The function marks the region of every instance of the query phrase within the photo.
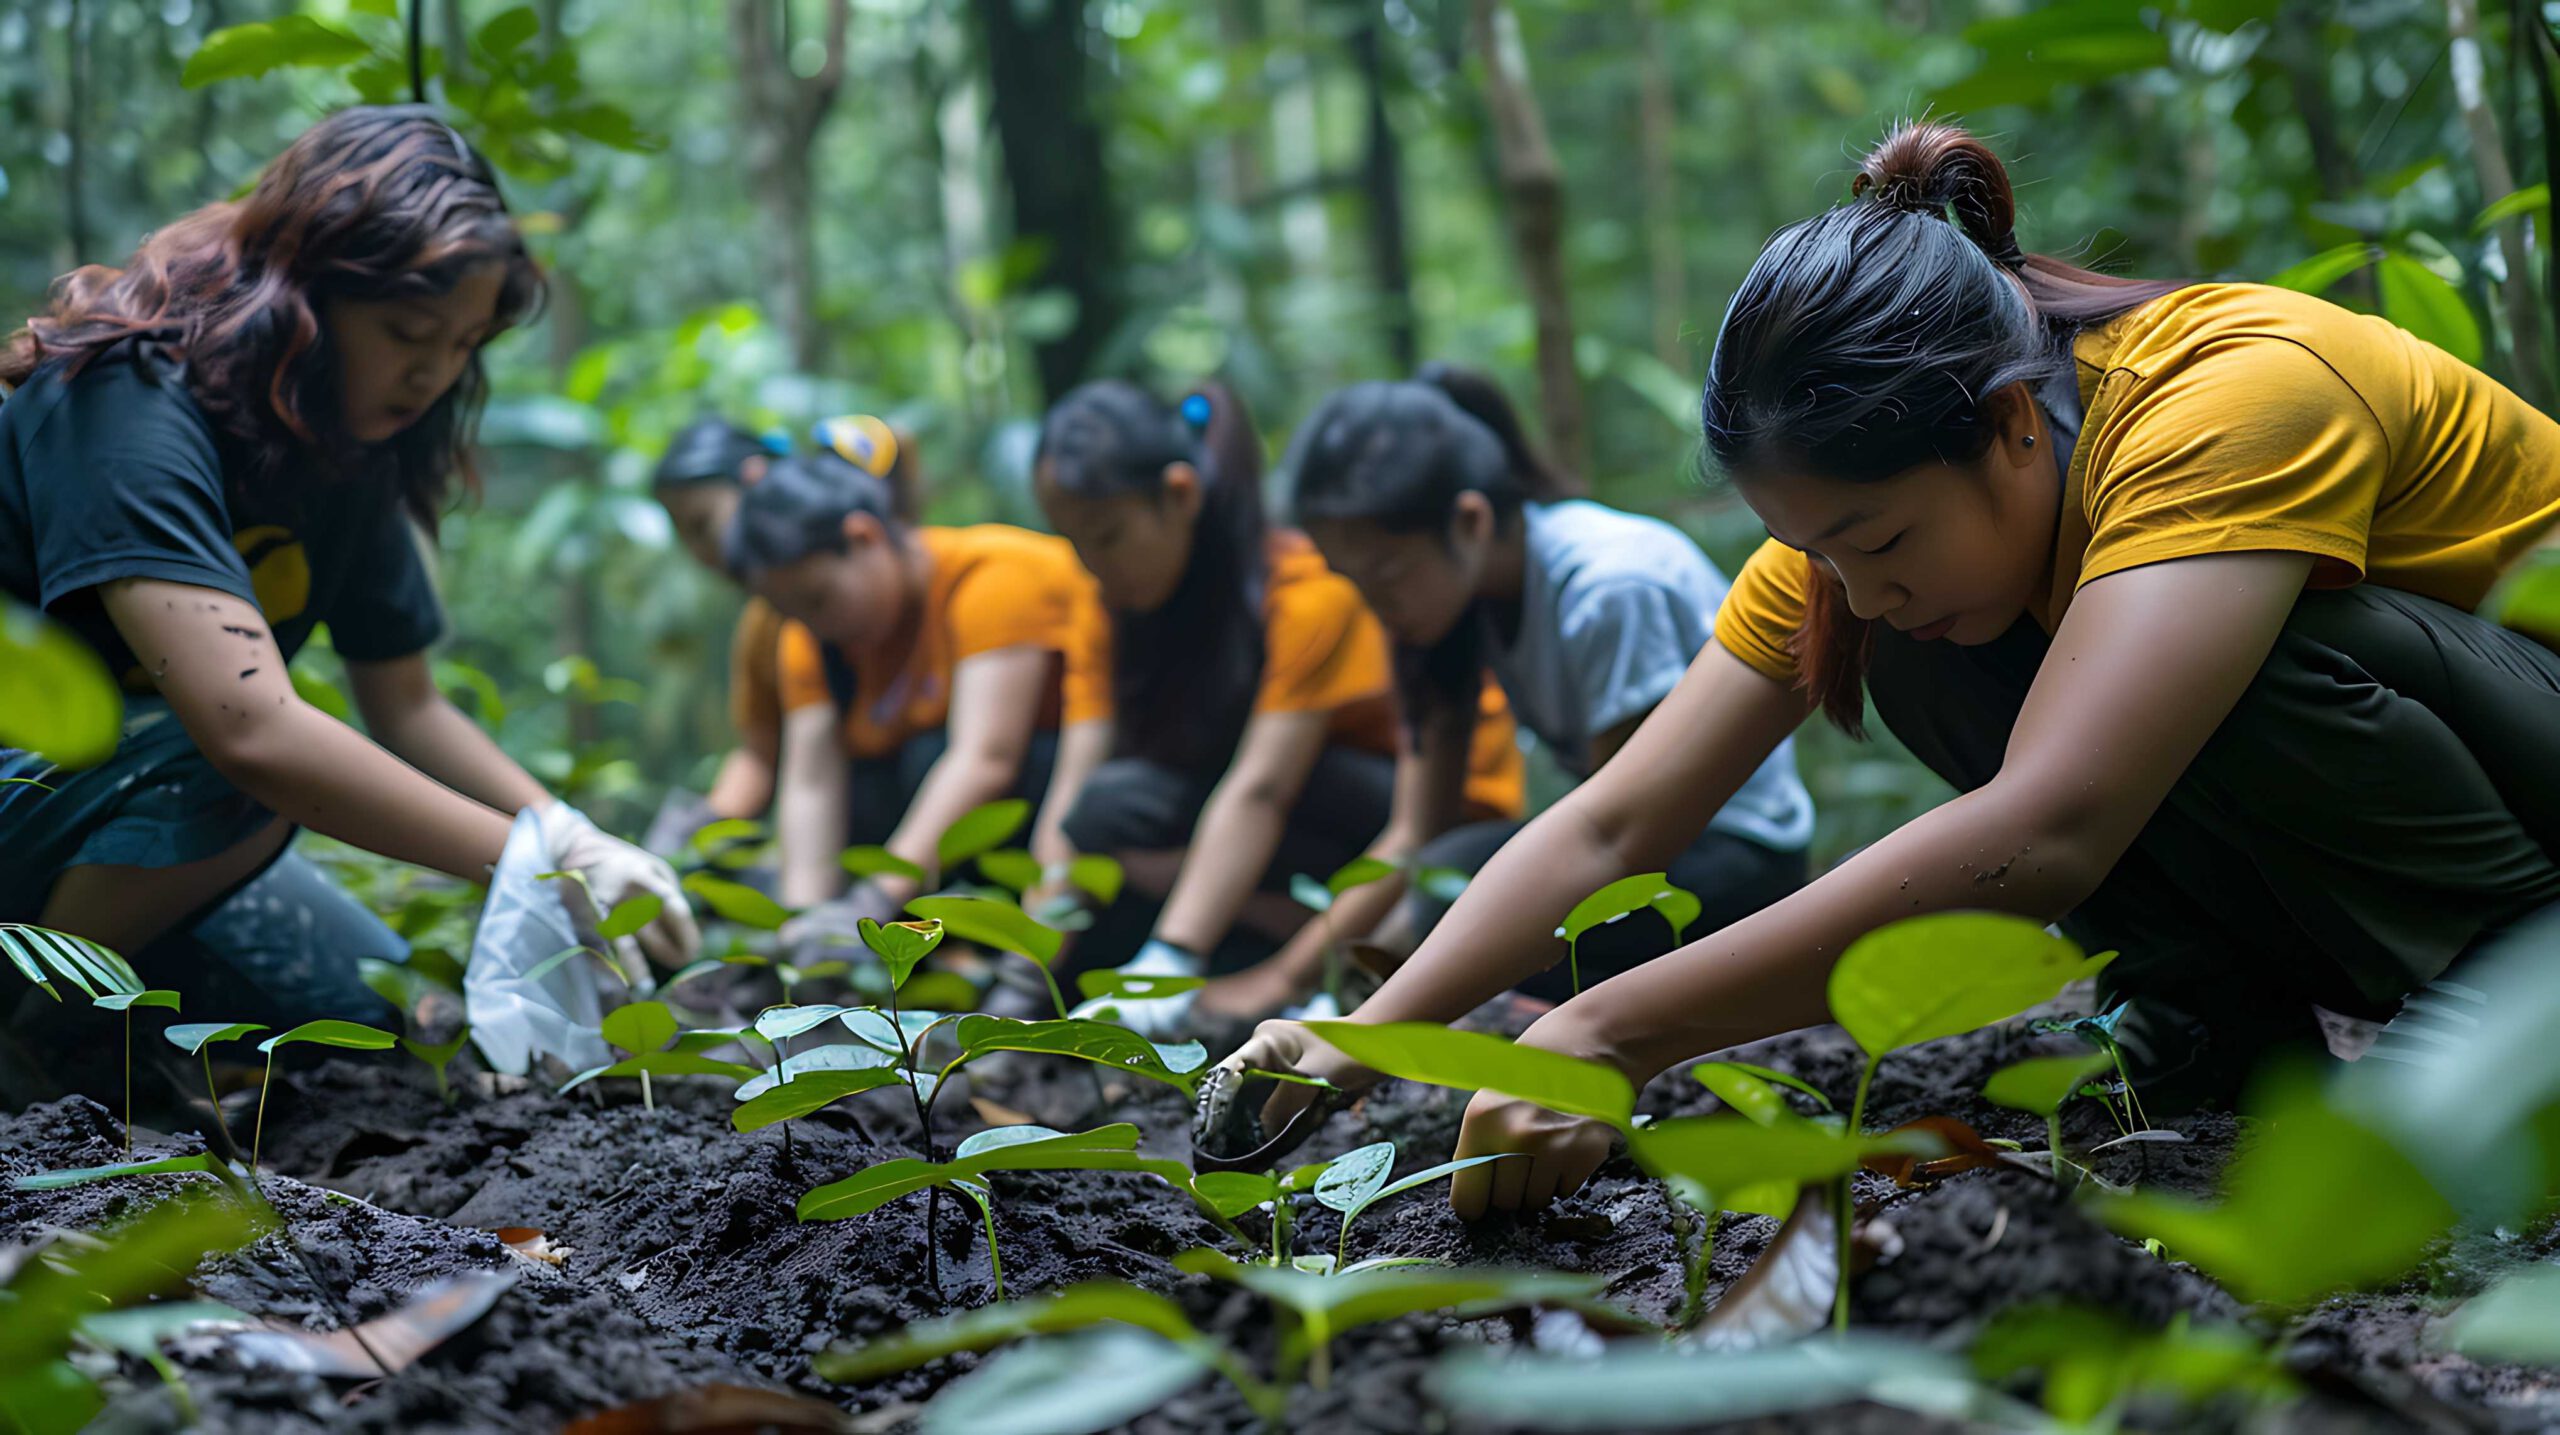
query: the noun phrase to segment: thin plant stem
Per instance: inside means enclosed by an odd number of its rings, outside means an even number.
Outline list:
[[[1582,990],[1579,978],[1578,965],[1578,938],[1568,940],[1568,953],[1569,975],[1573,994],[1579,996]]]
[[[2107,1049],[2126,1094],[2127,1105],[2140,1129],[2146,1130],[2151,1129],[2147,1116],[2140,1105],[2138,1093],[2123,1062],[2120,1049],[2111,1040]]]
[[[889,997],[893,1028],[898,1040],[908,1088],[917,1114],[923,1142],[925,1159],[929,1162],[937,1159],[928,1106],[914,1081],[919,1072],[915,1051],[905,1031],[898,1003],[896,986],[893,982]],[[937,1241],[939,1196],[941,1188],[938,1184],[928,1190],[928,1215],[925,1230],[929,1281],[940,1290]],[[1050,985],[1054,997],[1057,990],[1052,979]],[[1048,971],[1043,966],[1044,979]]]
[[[2048,1135],[2053,1177],[2059,1185],[2063,1176],[2063,1148],[2059,1110],[2058,1106],[2048,1114]]]
[[[274,1050],[270,1048],[262,1081],[253,1132],[253,1148],[251,1166],[251,1174],[254,1181],[259,1164],[262,1148],[263,1114],[272,1081]]]
[[[1855,1166],[1839,1179],[1836,1212],[1838,1274],[1834,1297],[1833,1324],[1835,1332],[1845,1333],[1848,1323],[1848,1301],[1853,1231]],[[1863,1069],[1855,1094],[1848,1129],[1849,1140],[1856,1141],[1863,1136],[1863,1114],[1873,1078],[1881,1062],[1881,1056],[1871,1058]]]
[[[209,1044],[198,1048],[206,1083],[213,1130],[219,1134],[231,1161],[237,1162],[236,1143],[230,1135],[219,1107],[219,1097],[210,1071]]]
[[[650,1074],[644,1070],[640,1074],[644,1097],[644,1108],[654,1115],[655,1109],[653,1092]]]
[[[991,1199],[981,1203],[988,1243],[995,1300],[1000,1302],[1005,1298],[1001,1263],[993,1205]]]
[[[125,1010],[124,1036],[125,1098],[124,1106],[125,1142],[124,1151],[126,1159],[130,1161],[133,1148],[133,1097],[131,1040],[132,1009],[129,1004]]]

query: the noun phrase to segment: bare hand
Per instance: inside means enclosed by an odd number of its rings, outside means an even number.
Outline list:
[[[1608,1156],[1617,1133],[1606,1123],[1583,1117],[1561,1115],[1533,1103],[1489,1091],[1479,1091],[1469,1103],[1455,1151],[1456,1159],[1515,1152],[1515,1158],[1463,1169],[1452,1178],[1450,1198],[1453,1211],[1463,1219],[1476,1220],[1489,1211],[1538,1211],[1554,1199],[1578,1192]]]
[[[1232,1069],[1271,1071],[1321,1079],[1344,1091],[1361,1091],[1379,1081],[1380,1074],[1353,1061],[1319,1039],[1300,1022],[1273,1019],[1260,1023],[1252,1037],[1221,1064]],[[1276,1133],[1316,1099],[1319,1089],[1294,1082],[1279,1082],[1263,1107],[1261,1118],[1265,1133]]]

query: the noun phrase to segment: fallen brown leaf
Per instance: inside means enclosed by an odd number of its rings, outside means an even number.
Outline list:
[[[470,1272],[429,1284],[396,1310],[358,1326],[363,1341],[346,1329],[319,1332],[280,1326],[232,1333],[223,1341],[248,1364],[329,1377],[363,1379],[403,1370],[434,1348],[480,1319],[517,1277],[510,1272]]]
[[[1968,1124],[1950,1116],[1928,1116],[1895,1128],[1891,1134],[1922,1132],[1942,1141],[1947,1154],[1930,1159],[1901,1153],[1882,1153],[1866,1156],[1861,1163],[1864,1169],[1887,1176],[1906,1189],[1967,1171],[2003,1165],[2009,1153],[1991,1145]]]
[[[557,1266],[564,1264],[567,1257],[573,1253],[573,1248],[553,1244],[541,1229],[529,1227],[502,1227],[492,1232],[512,1254],[525,1259]]]

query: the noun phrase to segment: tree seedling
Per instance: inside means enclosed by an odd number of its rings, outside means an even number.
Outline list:
[[[741,1081],[760,1074],[752,1066],[708,1057],[678,1041],[679,1023],[665,1002],[651,1000],[624,1004],[605,1016],[599,1030],[606,1041],[632,1054],[623,1059],[576,1074],[559,1088],[562,1094],[599,1077],[638,1077],[646,1109],[654,1113],[653,1075],[718,1075]]]
[[[138,992],[116,992],[97,997],[94,1004],[105,1010],[121,1011],[125,1014],[123,1059],[125,1095],[124,1119],[125,1129],[125,1154],[129,1160],[132,1153],[132,1009],[137,1006],[157,1007],[176,1012],[180,1006],[180,994],[174,990],[152,989]]]
[[[465,1024],[450,1040],[440,1043],[427,1043],[406,1036],[400,1039],[400,1047],[429,1067],[436,1082],[440,1104],[451,1106],[455,1098],[447,1074],[448,1067],[470,1040],[470,1028]]]
[[[1666,872],[1634,875],[1605,885],[1585,898],[1571,910],[1554,934],[1567,943],[1570,981],[1574,994],[1582,992],[1578,964],[1578,939],[1596,927],[1619,921],[1635,912],[1650,909],[1656,911],[1671,927],[1675,946],[1685,939],[1686,930],[1696,920],[1703,907],[1694,895],[1669,882]]]
[[[173,1025],[163,1030],[163,1037],[184,1052],[198,1056],[204,1073],[213,1129],[221,1134],[226,1148],[235,1161],[238,1155],[220,1111],[219,1100],[210,1069],[209,1048],[213,1045],[242,1038],[252,1033],[267,1030],[266,1025],[255,1023],[190,1023]]]
[[[2106,1068],[2110,1059],[2103,1053],[2032,1058],[2013,1064],[1994,1074],[1982,1089],[1985,1099],[1998,1106],[2042,1116],[2046,1120],[2053,1179],[2061,1183],[2066,1163],[2061,1132],[2060,1107],[2081,1090],[2089,1077]]]
[[[1302,873],[1291,877],[1290,892],[1293,900],[1315,912],[1323,925],[1325,962],[1324,989],[1338,1011],[1343,1009],[1341,986],[1343,959],[1341,936],[1332,926],[1332,909],[1339,898],[1348,892],[1395,875],[1398,866],[1379,858],[1362,855],[1338,869],[1322,882]]]
[[[2142,1395],[2168,1395],[2184,1409],[2227,1394],[2260,1404],[2290,1400],[2300,1389],[2267,1345],[2237,1325],[2195,1327],[2184,1312],[2159,1329],[2145,1329],[2115,1313],[2093,1307],[2042,1303],[2004,1310],[1978,1337],[1970,1353],[1975,1372],[1985,1380],[2000,1381],[2030,1370],[2042,1373],[2045,1411],[2072,1429],[2116,1429],[2125,1402]]]
[[[1503,1153],[1449,1161],[1389,1183],[1397,1151],[1393,1142],[1381,1142],[1358,1148],[1333,1161],[1312,1186],[1317,1201],[1342,1215],[1333,1268],[1338,1271],[1349,1269],[1348,1244],[1353,1223],[1361,1213],[1377,1202],[1452,1176],[1465,1169],[1518,1154]]]
[[[397,1039],[391,1034],[363,1024],[334,1019],[321,1019],[304,1023],[259,1043],[258,1050],[267,1057],[253,1131],[251,1171],[254,1180],[262,1147],[263,1113],[271,1087],[275,1052],[279,1047],[298,1044],[316,1044],[351,1050],[385,1050],[395,1045]]]
[[[919,918],[939,923],[948,934],[963,941],[1024,957],[1039,970],[1059,1018],[1067,1017],[1067,1005],[1050,967],[1063,948],[1064,934],[1033,919],[1012,903],[983,897],[935,896],[910,900],[905,910]]]

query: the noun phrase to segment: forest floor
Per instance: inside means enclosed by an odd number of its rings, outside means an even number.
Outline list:
[[[800,1192],[894,1155],[915,1154],[914,1113],[883,1100],[845,1102],[781,1130],[734,1134],[722,1082],[662,1080],[651,1112],[634,1089],[552,1091],[486,1075],[459,1078],[449,1107],[417,1063],[383,1058],[282,1075],[264,1124],[270,1195],[289,1227],[199,1271],[201,1293],[255,1316],[316,1328],[381,1316],[441,1277],[496,1271],[512,1281],[487,1314],[394,1377],[360,1382],[248,1368],[213,1341],[178,1347],[179,1369],[209,1431],[552,1431],[604,1410],[716,1382],[794,1391],[841,1407],[841,1429],[894,1432],[974,1359],[959,1356],[859,1387],[831,1387],[810,1372],[813,1353],[993,1299],[986,1245],[975,1209],[943,1201],[939,1290],[927,1280],[922,1195],[848,1221],[798,1222]],[[2107,1232],[2032,1172],[1977,1169],[1916,1190],[1864,1175],[1859,1194],[1892,1226],[1900,1248],[1852,1283],[1852,1323],[1960,1351],[2002,1309],[2046,1299],[2090,1303],[2141,1323],[2248,1321],[2240,1303],[2198,1271]],[[2506,1431],[2560,1429],[2560,1375],[2430,1353],[2424,1336],[2471,1282],[2443,1259],[2405,1287],[2325,1303],[2281,1327],[2263,1326],[2308,1394],[2269,1422],[2232,1409],[2135,1419],[2138,1428]],[[997,1216],[1008,1295],[1111,1276],[1170,1294],[1201,1325],[1266,1363],[1274,1337],[1260,1299],[1169,1266],[1187,1248],[1231,1244],[1182,1194],[1143,1174],[1022,1172],[996,1177]],[[1605,1274],[1605,1299],[1648,1320],[1671,1319],[1684,1287],[1664,1187],[1618,1157],[1581,1193],[1534,1217],[1458,1222],[1437,1184],[1374,1209],[1356,1227],[1352,1258],[1390,1254]],[[1341,1433],[1483,1428],[1436,1408],[1422,1375],[1446,1350],[1525,1339],[1526,1319],[1412,1316],[1337,1340],[1329,1389],[1296,1388],[1289,1426]],[[1949,1113],[1990,1136],[2043,1147],[2043,1124],[1971,1095],[2029,1039],[2022,1020],[1888,1058],[1870,1097],[1875,1126]],[[970,1073],[971,1096],[1069,1130],[1110,1118],[1137,1122],[1151,1154],[1187,1158],[1187,1112],[1174,1089],[1141,1081],[1099,1116],[1088,1066],[1028,1057]],[[1402,1172],[1447,1158],[1464,1094],[1392,1081],[1321,1133],[1300,1160],[1392,1138]],[[122,1124],[105,1108],[75,1096],[0,1119],[0,1179],[122,1159]],[[0,1190],[0,1246],[116,1224],[199,1176],[150,1176],[41,1192]],[[2205,1115],[2169,1123],[2187,1142],[2122,1146],[2098,1159],[2109,1178],[2157,1190],[2208,1194],[2241,1135],[2233,1117]],[[1861,1060],[1844,1033],[1823,1027],[1736,1052],[1845,1095]],[[1126,1428],[1141,1432],[1246,1431],[1254,1422],[1230,1386],[1207,1379]],[[99,1428],[146,1431],[180,1424],[173,1395],[137,1365]],[[1727,1217],[1714,1256],[1716,1289],[1742,1274],[1777,1228],[1768,1217]],[[1934,1429],[1919,1416],[1861,1406],[1750,1429]],[[1710,1110],[1714,1098],[1677,1074],[1652,1084],[1642,1109],[1670,1116]],[[1336,1217],[1308,1202],[1297,1249],[1332,1250]],[[539,1230],[549,1259],[519,1255],[492,1233],[505,1226]],[[2077,1102],[2070,1136],[2090,1143],[2112,1134],[2093,1103]],[[943,1098],[946,1144],[980,1124],[956,1091]],[[2560,1231],[2514,1240],[2510,1258],[2550,1258]],[[1518,1012],[1492,1007],[1478,1024],[1517,1029]],[[202,1149],[186,1136],[136,1155]]]

